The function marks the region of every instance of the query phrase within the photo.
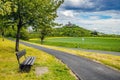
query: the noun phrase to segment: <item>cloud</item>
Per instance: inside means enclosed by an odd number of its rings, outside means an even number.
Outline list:
[[[92,2],[89,0],[65,0],[65,1],[62,7],[65,9],[70,10],[75,10],[86,9],[88,9],[86,10],[91,9],[95,7],[93,3],[94,2]]]
[[[114,10],[120,10],[120,4],[119,6],[120,0],[65,0],[64,5],[63,3],[62,8],[66,9],[67,10],[75,10],[87,12],[92,11],[99,11]]]
[[[70,7],[70,6],[74,8],[90,8],[94,7],[94,5],[91,1],[90,3],[90,0],[65,0],[67,1],[64,6],[67,7],[67,6]],[[85,5],[85,6],[84,7],[84,5]]]
[[[65,3],[60,7],[58,11],[58,16],[60,17],[56,18],[56,22],[63,24],[65,24],[70,21],[71,22],[78,25],[83,27],[84,28],[91,30],[96,30],[100,32],[107,33],[116,34],[120,34],[120,5],[117,4],[120,3],[120,0],[65,0]]]
[[[67,11],[63,11],[60,13],[67,17],[74,17],[74,15],[73,11],[69,10],[65,10]]]
[[[90,16],[89,19],[96,20],[101,18],[98,16]]]
[[[103,5],[103,7],[101,7],[101,10],[120,10],[120,6],[119,3],[120,5],[120,0],[96,0],[98,1],[97,5],[98,4],[100,5],[98,6]]]
[[[59,19],[60,17],[64,18],[62,17],[67,18],[71,18],[69,17],[79,19],[83,18],[81,19],[88,19],[86,20],[90,19],[88,20],[101,19],[112,19],[110,18],[115,19],[120,19],[120,15],[119,17],[120,11],[105,11],[91,12],[80,12],[72,10],[61,10],[59,11],[58,12],[59,17],[60,15]]]
[[[105,19],[91,20],[82,20],[82,19],[78,21],[79,25],[83,26],[85,28],[90,30],[94,30],[105,33],[109,33],[113,34],[114,32],[114,34],[118,34],[118,31],[120,35],[120,30],[119,32],[120,28],[119,26],[120,24],[120,19]],[[117,33],[115,33],[115,32],[116,32]]]

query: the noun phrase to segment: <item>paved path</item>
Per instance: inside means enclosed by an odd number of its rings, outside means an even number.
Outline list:
[[[104,54],[110,54],[118,56],[120,56],[120,52],[108,51],[96,50],[92,50],[79,48],[68,48],[70,49],[83,51],[90,52],[94,52]]]
[[[61,60],[66,64],[67,64],[68,67],[76,74],[79,79],[80,80],[120,80],[120,72],[116,71],[105,66],[98,63],[91,61],[93,60],[86,59],[82,57],[74,56],[76,55],[67,54],[67,53],[55,50],[49,49],[42,47],[36,45],[23,42],[20,42],[23,44],[27,46],[32,47],[37,49],[42,50],[50,54],[55,56],[59,59]]]

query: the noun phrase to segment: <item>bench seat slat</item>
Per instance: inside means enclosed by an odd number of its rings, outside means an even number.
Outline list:
[[[33,57],[32,56],[31,61],[30,63],[27,64],[33,65],[34,61],[35,61],[35,57]]]
[[[23,65],[27,65],[29,61],[31,58],[32,57],[28,57],[20,64]]]
[[[32,59],[32,58],[31,56],[29,61],[28,61],[26,65],[31,65]]]
[[[30,62],[29,60],[28,65],[32,65],[31,64],[33,60],[33,57],[31,57]]]
[[[34,61],[35,61],[35,57],[29,57],[20,65],[33,65]]]

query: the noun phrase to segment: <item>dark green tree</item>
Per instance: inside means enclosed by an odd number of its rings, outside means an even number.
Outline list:
[[[34,26],[34,29],[38,29],[36,30],[40,32],[41,45],[42,43],[43,45],[43,41],[46,35],[51,32],[51,28],[55,26],[55,25],[59,25],[58,24],[54,22],[54,21],[57,16],[57,10],[59,7],[63,2],[63,0],[46,0],[42,1],[42,2],[39,6],[40,6],[42,7],[40,8],[37,7],[38,5],[36,5],[36,11],[37,9],[37,13],[33,14],[37,17],[36,18],[34,21],[35,22],[33,26]]]
[[[90,33],[94,36],[97,36],[98,34],[98,32],[96,31],[94,31]]]
[[[56,19],[57,15],[56,12],[59,7],[63,1],[64,0],[4,0],[2,1],[0,0],[0,4],[3,4],[1,5],[0,6],[0,8],[4,8],[3,10],[0,11],[0,15],[1,13],[3,16],[3,13],[5,17],[6,15],[6,14],[2,12],[5,11],[6,11],[10,13],[10,14],[9,18],[8,16],[6,20],[11,20],[15,26],[16,24],[17,26],[16,42],[15,51],[19,51],[19,46],[20,32],[23,26],[24,27],[33,26],[38,28],[42,30],[40,30],[42,35],[46,35],[47,34],[43,33],[44,29],[46,32],[46,27],[48,30],[48,25],[49,27],[53,26],[54,22],[53,24],[55,17]],[[4,5],[9,3],[10,6],[9,7]],[[44,37],[41,37],[41,39],[44,39]],[[7,7],[5,8],[3,7]]]
[[[10,18],[10,14],[12,13],[12,8],[14,13],[16,11],[15,6],[13,9],[12,6],[12,2],[9,0],[0,0],[0,33],[2,34],[3,40],[4,42],[4,35],[6,30],[10,25],[12,21]]]

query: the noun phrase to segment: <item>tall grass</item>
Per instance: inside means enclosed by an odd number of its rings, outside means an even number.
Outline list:
[[[5,41],[2,41],[1,37],[0,40],[0,80],[75,80],[75,77],[74,76],[70,74],[70,70],[60,61],[54,57],[42,51],[29,47],[22,45],[20,45],[20,50],[25,49],[26,49],[27,53],[27,56],[36,56],[36,60],[34,65],[32,67],[31,71],[28,73],[23,73],[19,72],[19,69],[17,61],[14,50],[15,43],[11,41],[5,39]],[[38,67],[48,67],[49,70],[50,71],[40,76],[36,76],[35,72],[35,68]]]

